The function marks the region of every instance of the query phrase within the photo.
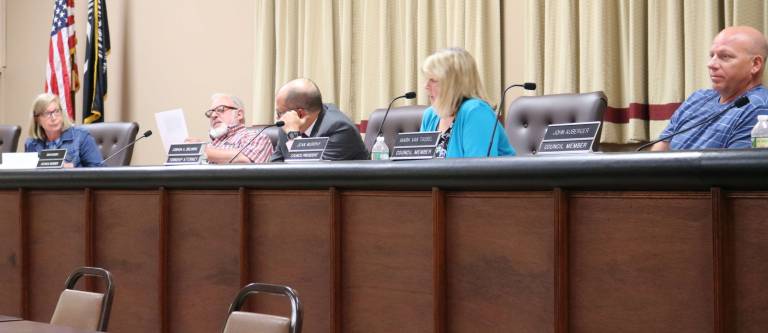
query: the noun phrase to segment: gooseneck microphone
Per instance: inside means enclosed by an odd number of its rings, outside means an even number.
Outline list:
[[[104,164],[107,161],[111,159],[119,154],[129,147],[133,146],[135,143],[144,138],[148,137],[152,135],[152,131],[150,130],[146,130],[142,135],[142,136],[134,140],[117,151],[106,158],[100,163]]]
[[[645,144],[636,149],[637,153],[638,152],[647,147],[655,144],[662,141],[665,141],[677,135],[698,127],[706,123],[710,122],[734,108],[739,108],[744,106],[750,103],[748,96],[743,96],[739,98],[732,104],[726,108],[688,127],[665,136],[658,139]]]
[[[394,102],[399,99],[404,98],[409,99],[413,99],[416,97],[416,93],[412,91],[411,92],[407,92],[406,94],[399,96],[395,98],[390,102],[388,107],[386,111],[385,112],[383,119],[379,127],[376,137],[377,137],[381,136],[383,127],[385,123],[388,113],[390,110]]]
[[[496,121],[495,121],[488,148],[487,153],[487,157],[490,157],[491,150],[497,128],[500,121],[501,113],[500,111],[504,104],[505,96],[509,89],[516,87],[521,87],[526,90],[536,90],[536,83],[531,82],[527,82],[522,84],[513,84],[505,88],[502,93],[500,102],[497,106],[496,115],[497,113]]]
[[[257,138],[258,138],[261,133],[268,128],[273,127],[281,127],[285,125],[285,121],[280,120],[272,124],[271,124],[260,129],[258,133],[241,148],[227,163],[227,164],[231,164],[245,149],[247,147]]]

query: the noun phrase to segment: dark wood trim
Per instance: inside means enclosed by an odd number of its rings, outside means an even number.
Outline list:
[[[94,234],[95,231],[94,226],[94,209],[93,190],[90,188],[85,188],[84,193],[84,239],[84,266],[95,267]],[[84,289],[90,291],[95,291],[96,287],[94,279],[88,276],[85,280]]]
[[[436,187],[432,191],[433,221],[433,298],[434,308],[433,312],[434,330],[435,333],[442,333],[446,331],[446,293],[447,289],[446,282],[446,207],[445,203],[446,199],[445,192]]]
[[[331,248],[330,259],[331,270],[330,301],[330,318],[331,324],[330,331],[333,333],[342,333],[342,327],[342,258],[341,260],[342,252],[341,199],[341,195],[335,187],[329,188],[330,210],[329,219]]]
[[[726,218],[725,195],[720,187],[714,187],[711,189],[712,211],[713,258],[713,294],[714,311],[713,315],[714,323],[714,332],[727,332],[726,322],[727,323],[726,309],[727,307],[725,272],[726,265],[725,254],[726,228],[727,223]]]
[[[556,333],[564,333],[568,332],[568,283],[568,198],[568,194],[561,188],[555,188],[553,192],[554,210],[554,228],[555,232],[554,239],[555,245],[554,260],[555,258],[554,281],[555,286],[554,295],[554,308],[555,320],[554,327]]]
[[[250,282],[250,258],[249,254],[250,236],[250,229],[248,223],[249,214],[248,193],[244,187],[240,187],[238,191],[240,202],[240,284],[239,288],[241,288]]]
[[[160,332],[165,333],[170,333],[168,289],[169,284],[168,281],[168,264],[169,212],[169,204],[168,191],[163,187],[158,188],[160,208],[159,239],[158,249],[159,247],[159,279],[158,283],[159,287],[159,307],[161,312],[160,317]]]
[[[20,308],[21,317],[25,319],[30,319],[30,266],[29,215],[27,208],[27,196],[26,192],[22,187],[18,191],[19,215],[18,224],[19,222],[20,238],[21,242],[20,247],[21,277],[21,310]]]

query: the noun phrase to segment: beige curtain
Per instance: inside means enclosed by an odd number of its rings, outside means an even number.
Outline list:
[[[254,120],[264,123],[272,120],[274,92],[284,83],[298,77],[309,77],[319,85],[325,102],[335,103],[355,122],[364,121],[373,110],[387,106],[390,99],[410,91],[417,91],[417,101],[399,103],[428,104],[422,88],[424,81],[420,69],[423,60],[437,49],[452,46],[464,47],[473,54],[478,63],[483,81],[492,103],[497,100],[502,84],[502,1],[426,0],[262,0],[256,5],[255,24]]]
[[[634,143],[656,138],[666,125],[669,117],[679,103],[695,90],[710,87],[706,65],[711,40],[724,26],[749,25],[768,33],[768,4],[763,0],[580,0],[529,0],[526,26],[532,29],[525,41],[526,59],[526,77],[539,83],[538,94],[585,92],[603,90],[608,97],[608,109],[606,114],[602,141],[609,143]]]

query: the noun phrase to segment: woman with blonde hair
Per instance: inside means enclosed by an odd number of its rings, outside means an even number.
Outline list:
[[[436,52],[428,57],[423,65],[422,70],[427,79],[425,87],[432,105],[424,111],[421,126],[421,132],[434,131],[442,132],[435,156],[443,158],[468,157],[487,157],[490,143],[490,156],[516,155],[504,131],[496,131],[491,144],[491,136],[494,126],[497,122],[496,116],[487,100],[474,59],[466,50],[459,48],[448,48]]]
[[[101,153],[95,141],[88,131],[79,128],[73,127],[67,115],[62,113],[59,97],[51,94],[40,94],[34,100],[32,109],[32,116],[29,129],[29,137],[25,143],[25,152],[37,152],[48,149],[67,149],[64,167],[80,167],[103,166]]]

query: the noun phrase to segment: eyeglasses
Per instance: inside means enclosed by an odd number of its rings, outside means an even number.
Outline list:
[[[60,116],[62,110],[60,109],[61,108],[50,111],[46,111],[41,113],[37,115],[39,117],[46,118],[56,118]]]
[[[207,118],[211,118],[212,117],[214,112],[219,115],[220,115],[229,110],[239,110],[239,108],[225,105],[221,105],[206,111],[204,113]]]

